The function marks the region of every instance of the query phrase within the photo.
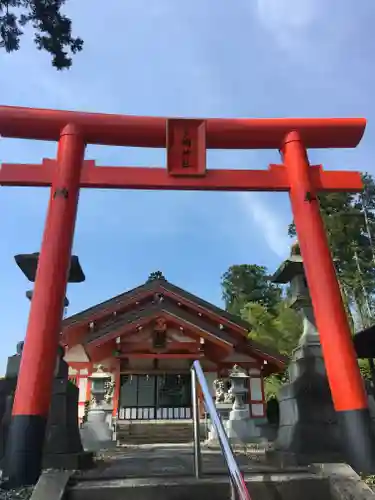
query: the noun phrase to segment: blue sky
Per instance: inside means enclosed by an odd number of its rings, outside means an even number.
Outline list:
[[[251,0],[191,0],[187,2],[172,0],[69,0],[65,11],[73,18],[74,32],[85,40],[84,51],[75,57],[73,68],[64,74],[52,68],[48,54],[36,51],[28,32],[17,55],[0,53],[0,98],[1,104],[142,115],[210,117],[364,116],[369,120],[364,140],[356,150],[312,151],[312,162],[324,163],[327,169],[342,168],[373,172],[375,107],[373,100],[375,77],[373,62],[375,4],[373,0]],[[142,283],[151,271],[162,270],[168,280],[214,303],[221,304],[220,276],[231,264],[254,263],[266,265],[272,272],[288,253],[287,227],[291,217],[287,194],[102,191],[85,191],[81,194],[74,250],[80,257],[87,278],[84,284],[68,286],[71,314]],[[0,188],[2,240],[0,247],[0,374],[4,370],[7,356],[13,353],[17,342],[24,338],[29,308],[24,292],[32,286],[14,264],[13,254],[39,251],[49,190],[18,188]],[[165,151],[89,146],[86,156],[103,165],[164,165]],[[208,152],[208,168],[266,168],[269,163],[278,162],[278,153],[273,151],[231,152]],[[55,144],[5,139],[0,142],[0,160],[4,162],[39,162],[42,157],[54,157]]]

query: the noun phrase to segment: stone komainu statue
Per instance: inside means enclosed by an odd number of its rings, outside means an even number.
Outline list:
[[[215,391],[215,402],[218,403],[233,403],[234,399],[234,398],[231,392],[228,382],[223,379],[216,379],[213,384]]]

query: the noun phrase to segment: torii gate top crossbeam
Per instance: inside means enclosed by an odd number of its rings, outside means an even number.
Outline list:
[[[68,124],[77,125],[87,144],[97,144],[119,146],[148,147],[165,148],[166,141],[167,118],[117,115],[40,109],[6,106],[0,106],[0,135],[4,137],[52,141],[57,141],[63,128]],[[211,118],[206,120],[206,147],[210,149],[279,149],[287,133],[298,130],[306,148],[347,148],[357,146],[363,135],[366,125],[366,120],[362,118],[318,118],[234,119]]]

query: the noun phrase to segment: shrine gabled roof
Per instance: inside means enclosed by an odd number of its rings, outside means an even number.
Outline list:
[[[113,340],[117,337],[136,330],[140,326],[146,325],[151,321],[159,317],[165,317],[169,320],[174,320],[175,323],[189,329],[199,331],[202,336],[207,336],[208,341],[212,340],[224,344],[229,348],[234,348],[235,351],[244,353],[267,361],[273,368],[271,372],[277,371],[283,368],[287,362],[287,358],[281,355],[275,350],[266,347],[259,343],[247,338],[242,340],[234,337],[224,330],[208,322],[196,315],[179,307],[170,299],[166,299],[161,302],[150,303],[145,306],[139,304],[136,308],[114,316],[112,316],[103,323],[99,323],[97,328],[87,332],[84,337],[83,344],[95,346],[103,345]]]
[[[196,306],[210,312],[218,318],[219,323],[221,318],[243,329],[245,336],[249,329],[249,324],[240,318],[214,305],[195,295],[190,293],[183,289],[165,280],[161,279],[147,282],[135,288],[114,297],[67,318],[63,322],[63,328],[71,327],[75,324],[92,321],[97,317],[116,310],[129,303],[137,301],[138,297],[148,293],[159,293],[168,292],[188,302],[192,307]]]
[[[287,358],[271,348],[265,346],[248,338],[249,327],[248,323],[164,280],[155,280],[84,311],[64,320],[63,325],[63,337],[69,345],[69,331],[75,331],[77,326],[88,325],[80,337],[84,344],[101,345],[118,336],[130,331],[135,331],[139,325],[143,325],[159,316],[164,316],[185,328],[201,332],[203,336],[233,347],[236,351],[250,354],[267,361],[271,365],[275,367],[273,371],[282,369],[286,364]],[[204,314],[195,313],[194,305],[211,312],[215,317],[215,321],[208,321]],[[139,296],[144,298],[147,291],[151,299],[146,302],[138,301]],[[231,325],[240,327],[240,335],[234,335]],[[191,306],[187,308],[180,307],[184,297]],[[229,326],[221,327],[222,319],[226,319],[230,322]],[[158,294],[162,294],[162,300],[153,300]],[[91,331],[88,326],[93,321],[94,327]],[[170,291],[172,296],[167,295],[166,291]],[[93,320],[99,318],[98,323]],[[118,311],[115,315],[113,311]]]
[[[175,318],[177,322],[197,328],[209,336],[212,336],[224,343],[234,347],[237,343],[229,333],[223,331],[218,327],[208,323],[189,312],[181,309],[170,300],[167,299],[162,301],[147,305],[146,307],[138,306],[136,308],[113,317],[113,316],[103,323],[99,325],[97,330],[90,331],[85,338],[85,343],[92,343],[98,341],[105,341],[106,338],[115,336],[117,332],[124,330],[128,327],[133,327],[145,320],[166,314],[171,318]]]

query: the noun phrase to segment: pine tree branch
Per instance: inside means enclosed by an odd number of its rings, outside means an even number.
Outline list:
[[[52,65],[59,70],[70,68],[72,64],[72,56],[83,49],[83,39],[72,37],[72,22],[68,17],[62,14],[61,9],[67,0],[0,0],[0,47],[5,49],[9,53],[16,51],[20,49],[20,41],[23,34],[22,27],[31,24],[35,32],[34,41],[38,49],[46,51],[52,56]]]

